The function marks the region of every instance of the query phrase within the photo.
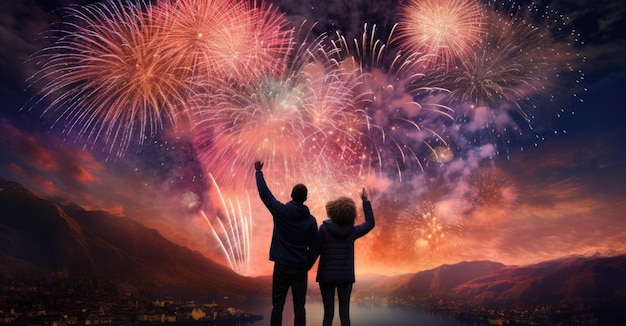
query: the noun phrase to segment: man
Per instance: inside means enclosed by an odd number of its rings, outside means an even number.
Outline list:
[[[262,171],[263,163],[259,161],[254,163],[257,187],[261,199],[272,215],[274,224],[274,228],[271,242],[269,259],[274,262],[274,267],[272,281],[272,308],[270,325],[275,326],[280,326],[282,322],[282,314],[288,290],[291,286],[294,314],[294,326],[305,326],[306,322],[305,302],[308,279],[308,272],[317,258],[317,253],[312,249],[317,248],[317,221],[311,214],[308,208],[304,203],[307,199],[308,191],[304,184],[296,184],[293,188],[291,194],[292,200],[283,204],[276,199],[267,186]]]

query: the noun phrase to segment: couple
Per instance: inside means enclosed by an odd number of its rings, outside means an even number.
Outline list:
[[[263,163],[258,161],[254,163],[257,187],[261,199],[273,216],[274,226],[269,259],[275,262],[272,281],[272,301],[271,326],[281,326],[282,314],[288,290],[291,286],[294,309],[294,326],[302,326],[306,325],[305,299],[307,290],[308,272],[319,256],[320,260],[316,280],[319,284],[323,301],[324,311],[323,325],[331,325],[334,314],[334,306],[335,288],[337,291],[341,326],[350,325],[349,308],[352,286],[355,281],[354,264],[354,241],[371,231],[375,225],[373,212],[364,187],[361,196],[366,222],[355,226],[356,206],[351,198],[341,197],[326,204],[326,209],[329,219],[324,221],[318,232],[316,219],[311,215],[308,207],[303,204],[307,198],[307,187],[302,184],[294,185],[291,194],[292,200],[284,204],[278,201],[269,190],[262,173]]]

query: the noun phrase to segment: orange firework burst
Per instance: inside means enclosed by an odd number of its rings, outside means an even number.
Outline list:
[[[420,254],[447,254],[457,246],[462,229],[461,224],[452,216],[442,216],[438,214],[436,205],[431,202],[424,202],[421,207],[407,210],[398,218],[398,227],[399,231],[397,234],[401,243],[403,243],[413,251]]]
[[[124,153],[134,136],[141,145],[145,137],[152,135],[163,128],[163,117],[175,128],[188,119],[184,106],[187,96],[186,69],[175,65],[162,54],[162,37],[165,33],[164,28],[150,20],[143,10],[146,5],[140,2],[124,4],[115,0],[82,7],[68,7],[67,19],[58,30],[53,31],[53,44],[34,55],[33,60],[40,62],[41,68],[32,78],[34,84],[45,83],[40,92],[43,99],[51,101],[44,113],[58,113],[57,122],[64,121],[64,131],[68,133],[75,131],[96,140],[102,139],[110,145],[109,151],[120,155]]]
[[[462,59],[471,54],[474,46],[480,43],[485,27],[483,8],[477,0],[410,0],[401,13],[401,22],[399,26],[400,31],[399,36],[402,40],[401,46],[411,52],[417,52],[427,55],[432,55],[431,60],[425,62],[431,66],[441,64],[445,66],[453,66],[457,59]]]
[[[432,148],[432,152],[429,156],[429,159],[433,162],[441,164],[449,162],[454,159],[454,154],[450,146],[436,146]]]

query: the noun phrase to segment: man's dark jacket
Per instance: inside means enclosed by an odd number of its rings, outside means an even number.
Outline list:
[[[311,214],[307,206],[292,200],[283,204],[276,199],[269,189],[264,179],[262,171],[256,171],[256,179],[258,191],[261,199],[270,212],[273,218],[274,226],[269,255],[269,259],[277,263],[289,266],[295,268],[305,268],[310,269],[318,256],[310,250],[317,248],[317,221]]]

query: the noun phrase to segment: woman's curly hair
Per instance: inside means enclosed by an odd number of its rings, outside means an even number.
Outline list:
[[[335,200],[329,201],[325,206],[328,217],[336,223],[341,224],[354,225],[356,217],[356,205],[354,201],[350,198],[343,196]]]

